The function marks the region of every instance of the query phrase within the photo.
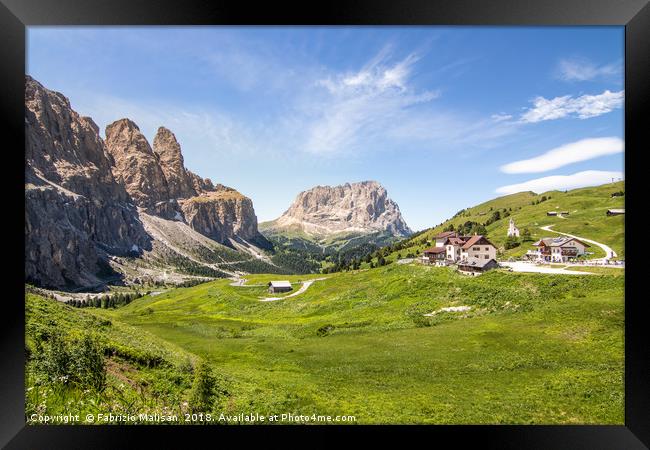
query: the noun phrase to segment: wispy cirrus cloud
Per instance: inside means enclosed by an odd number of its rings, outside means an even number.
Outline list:
[[[500,168],[502,172],[511,174],[524,173],[536,173],[548,171],[574,163],[584,161],[611,154],[622,153],[624,150],[624,143],[622,139],[615,137],[605,137],[601,138],[589,138],[566,144],[552,149],[543,154],[533,158],[512,162],[504,165]]]
[[[501,113],[497,114],[493,114],[490,118],[496,122],[510,121],[513,117],[511,114]]]
[[[579,188],[579,187],[594,186],[612,182],[612,180],[617,181],[624,177],[623,172],[619,171],[606,171],[591,170],[574,173],[570,175],[558,175],[550,176],[529,180],[525,182],[503,186],[496,189],[495,192],[501,194],[511,194],[526,191],[531,191],[539,193],[551,190],[563,190]]]
[[[380,147],[387,148],[394,142],[394,147],[426,149],[430,151],[441,145],[450,146],[472,145],[488,147],[501,137],[513,132],[518,125],[509,120],[511,116],[495,117],[485,117],[469,112],[460,112],[437,106],[435,100],[443,94],[439,89],[419,90],[412,80],[417,73],[417,65],[421,55],[412,53],[400,58],[395,58],[390,47],[385,47],[359,70],[331,74],[316,81],[315,85],[324,91],[321,97],[310,97],[308,102],[315,112],[306,128],[307,132],[304,148],[308,153],[324,156],[350,155]]]
[[[605,114],[622,107],[624,98],[624,91],[612,92],[606,89],[603,93],[594,95],[584,95],[577,97],[569,95],[547,99],[541,96],[537,97],[533,100],[533,107],[528,109],[521,116],[520,121],[526,123],[532,123],[569,117],[585,119]]]
[[[390,131],[400,119],[410,116],[408,108],[430,102],[439,96],[440,92],[436,90],[417,91],[408,81],[420,56],[413,53],[398,61],[392,60],[389,48],[385,48],[358,71],[332,74],[315,82],[316,87],[324,88],[326,95],[310,98],[307,103],[318,102],[317,113],[313,116],[309,126],[305,148],[308,152],[318,154],[331,154],[344,152],[356,148],[362,142],[366,142]]]
[[[621,62],[617,62],[601,65],[597,65],[585,58],[570,58],[560,60],[556,68],[556,78],[565,81],[588,81],[600,79],[610,79],[616,77],[621,77],[622,73],[622,66]]]
[[[235,112],[201,103],[133,99],[87,91],[76,93],[74,100],[79,99],[83,103],[74,105],[80,112],[91,115],[102,129],[110,122],[127,116],[137,123],[148,139],[152,139],[158,126],[164,125],[174,132],[184,148],[192,149],[193,159],[227,153],[252,156],[262,154],[275,157],[352,157],[377,150],[408,149],[415,151],[431,151],[443,146],[473,146],[487,148],[504,136],[512,133],[518,125],[506,120],[501,121],[471,113],[434,106],[441,93],[438,89],[418,89],[412,81],[420,57],[416,52],[396,57],[388,45],[358,70],[337,71],[322,67],[310,67],[302,71],[303,78],[295,77],[291,89],[286,89],[280,111],[270,120],[248,120]]]

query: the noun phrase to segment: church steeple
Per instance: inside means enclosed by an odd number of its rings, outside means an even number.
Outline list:
[[[512,217],[511,217],[509,222],[509,226],[507,234],[508,237],[514,236],[515,237],[519,237],[520,235],[519,230],[515,225],[515,223]]]

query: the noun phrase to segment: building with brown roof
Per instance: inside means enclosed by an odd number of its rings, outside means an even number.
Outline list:
[[[474,235],[467,240],[461,248],[461,259],[473,258],[484,259],[482,260],[496,259],[497,248],[484,236],[482,235]]]
[[[421,259],[423,263],[441,265],[453,264],[463,259],[472,258],[477,258],[485,260],[496,259],[497,248],[486,237],[481,235],[467,236],[460,236],[457,232],[451,231],[445,231],[434,236],[435,242],[435,246],[424,250]]]
[[[423,251],[422,262],[426,264],[444,265],[446,260],[446,250],[445,246],[437,247],[438,246],[426,249]]]
[[[458,237],[458,233],[453,231],[446,231],[448,232],[444,232],[440,233],[434,237],[436,243],[435,244],[436,247],[441,247],[445,245],[446,240],[450,238],[454,238]]]
[[[556,237],[552,238],[543,238],[532,244],[538,250],[531,252],[530,250],[527,254],[528,257],[539,261],[556,262],[566,262],[586,253],[586,249],[589,245],[575,238],[569,237]]]
[[[449,263],[455,263],[462,259],[473,257],[484,259],[496,259],[496,255],[497,249],[484,235],[475,235],[473,236],[456,236],[447,238],[444,243],[444,247],[446,250],[446,261]]]

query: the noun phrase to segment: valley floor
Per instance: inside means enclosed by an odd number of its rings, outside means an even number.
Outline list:
[[[247,275],[251,287],[232,286],[230,280],[222,280],[142,298],[116,310],[84,309],[82,313],[142,332],[193,358],[205,358],[227,387],[212,408],[215,413],[352,415],[358,423],[500,424],[622,424],[624,419],[623,270],[585,276],[515,273],[498,270],[474,278],[462,276],[449,269],[416,265],[392,265],[376,269],[335,274],[313,284],[300,295],[271,302],[258,301],[266,292],[265,284],[278,275]],[[292,282],[313,280],[316,276],[282,276]],[[167,401],[183,403],[183,391]]]

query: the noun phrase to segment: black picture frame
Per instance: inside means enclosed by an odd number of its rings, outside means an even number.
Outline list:
[[[332,435],[337,443],[353,434],[380,440],[397,432],[408,442],[438,443],[453,439],[454,447],[467,445],[503,449],[544,448],[563,449],[628,449],[647,448],[650,444],[650,345],[650,327],[646,326],[643,260],[644,190],[642,156],[648,149],[648,127],[643,118],[650,116],[650,6],[647,0],[551,0],[535,2],[528,0],[385,1],[369,0],[296,5],[267,2],[254,6],[245,2],[186,0],[180,3],[169,0],[0,0],[0,50],[2,58],[0,73],[1,118],[5,192],[5,262],[10,261],[5,270],[5,290],[1,327],[2,381],[0,385],[0,444],[9,448],[133,448],[136,439],[145,439],[149,447],[174,448],[205,438],[223,445],[223,436],[244,439],[254,434],[286,440],[287,431],[306,435],[291,443],[302,445],[322,444]],[[14,236],[25,236],[18,217],[24,217],[24,200],[20,193],[24,186],[24,123],[25,27],[36,25],[209,25],[592,25],[625,25],[625,166],[627,215],[625,231],[627,242],[641,244],[626,246],[625,323],[625,426],[501,426],[285,427],[224,427],[26,426],[24,414],[24,294],[24,269],[17,262],[24,253],[24,243]]]

